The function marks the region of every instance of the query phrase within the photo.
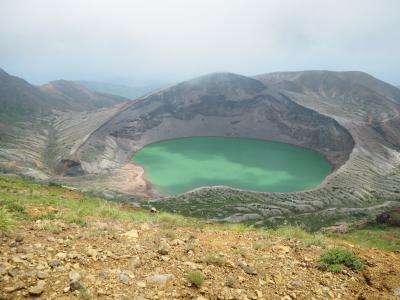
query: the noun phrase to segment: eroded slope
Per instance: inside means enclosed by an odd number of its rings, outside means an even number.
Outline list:
[[[83,170],[88,173],[97,173],[101,174],[119,164],[123,164],[129,161],[135,151],[147,144],[162,140],[190,136],[219,136],[242,137],[264,139],[288,143],[314,149],[324,154],[336,168],[346,161],[353,147],[353,141],[349,133],[334,120],[297,104],[278,92],[267,89],[262,83],[256,80],[233,74],[213,74],[179,84],[135,101],[92,134],[80,150],[79,157]],[[93,159],[84,159],[89,157]]]

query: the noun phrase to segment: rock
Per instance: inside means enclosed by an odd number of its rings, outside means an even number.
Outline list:
[[[393,226],[400,227],[400,208],[396,208],[386,212],[382,213],[376,216],[376,222],[380,224],[385,224]]]
[[[178,239],[173,239],[175,240],[171,241],[171,245],[176,246],[185,244],[184,243],[182,240]]]
[[[20,235],[17,235],[15,238],[15,242],[20,243],[24,240],[24,236]]]
[[[146,231],[150,230],[150,226],[146,223],[142,223],[144,224],[141,224],[140,228],[141,230]]]
[[[121,234],[124,236],[131,239],[137,239],[139,237],[138,232],[137,230],[133,229],[129,231],[124,233],[125,234]]]
[[[0,276],[7,274],[7,270],[3,267],[0,266]]]
[[[72,270],[69,274],[69,278],[71,282],[74,281],[79,281],[81,279],[81,275],[75,270]]]
[[[71,280],[69,290],[70,291],[72,292],[77,290],[81,290],[85,289],[85,288],[80,281],[76,281],[72,282]]]
[[[19,273],[18,269],[14,268],[9,270],[8,271],[8,275],[12,277],[16,277]]]
[[[304,285],[303,281],[299,280],[293,280],[288,283],[293,287],[302,287]]]
[[[87,254],[88,256],[93,258],[97,258],[97,254],[98,254],[97,250],[94,249],[90,247],[87,249]]]
[[[134,269],[135,267],[135,269],[140,267],[141,265],[141,260],[137,257],[131,259],[131,264]]]
[[[118,277],[119,281],[126,285],[129,284],[129,276],[123,273],[120,273]]]
[[[61,252],[56,254],[56,258],[60,259],[61,260],[65,260],[67,257],[67,253]]]
[[[257,271],[253,266],[249,265],[246,263],[242,261],[240,261],[239,260],[238,265],[245,273],[252,275],[257,275]]]
[[[162,255],[167,255],[169,252],[171,247],[166,243],[165,242],[161,244],[160,245],[157,252]]]
[[[23,289],[25,287],[24,283],[23,283],[19,281],[17,282],[11,287],[5,287],[4,290],[5,292],[10,293]]]
[[[49,276],[50,275],[46,272],[42,271],[38,271],[36,275],[38,279],[42,279],[40,280],[47,279]]]
[[[37,284],[36,285],[32,287],[28,290],[30,295],[37,296],[41,295],[43,293],[46,283],[44,280],[39,280]]]
[[[69,274],[70,283],[69,290],[72,292],[78,290],[80,290],[85,289],[85,288],[80,281],[81,277],[81,276],[76,270],[72,270]]]
[[[347,233],[351,230],[350,229],[348,224],[341,224],[337,225],[328,227],[321,228],[320,231],[323,233],[339,233],[344,234],[342,233]]]
[[[174,275],[170,274],[154,274],[156,275],[149,276],[146,278],[147,282],[151,283],[156,284],[162,285],[167,283],[169,281],[175,278]]]
[[[12,256],[12,261],[15,263],[24,263],[26,262],[19,257],[20,256],[14,256],[13,258]]]
[[[278,245],[276,246],[275,246],[271,249],[275,252],[285,253],[283,254],[285,254],[290,252],[290,248],[291,247],[282,245]]]
[[[400,287],[396,288],[393,290],[394,295],[400,297]]]
[[[53,260],[49,262],[49,266],[53,268],[54,268],[61,265],[61,262],[58,260]]]
[[[202,266],[198,264],[188,261],[183,263],[185,264],[184,265],[189,267],[189,268],[193,270],[202,269]]]
[[[142,281],[138,281],[137,284],[138,287],[141,288],[146,288],[147,285],[146,282]]]
[[[74,259],[79,257],[79,254],[75,251],[73,251],[69,253],[68,252],[68,256],[70,259]]]

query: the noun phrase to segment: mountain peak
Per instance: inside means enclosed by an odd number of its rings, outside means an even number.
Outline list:
[[[193,90],[206,90],[210,92],[220,93],[221,91],[232,90],[242,90],[247,93],[259,92],[267,88],[262,83],[257,80],[241,75],[233,73],[223,72],[218,72],[214,73],[211,73],[182,82],[174,87],[181,88],[189,88]]]
[[[0,76],[9,76],[9,75],[4,69],[0,68]]]

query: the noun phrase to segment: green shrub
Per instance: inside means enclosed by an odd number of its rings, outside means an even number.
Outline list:
[[[193,286],[200,287],[204,282],[204,276],[201,272],[197,271],[193,271],[188,274],[188,279]]]
[[[342,248],[333,248],[328,250],[320,256],[319,264],[322,269],[328,270],[334,272],[341,272],[343,265],[353,270],[358,271],[364,270],[365,266],[363,262],[357,255],[350,251]]]
[[[6,232],[10,231],[15,224],[15,221],[13,215],[8,210],[3,207],[1,207],[0,210],[0,232]]]

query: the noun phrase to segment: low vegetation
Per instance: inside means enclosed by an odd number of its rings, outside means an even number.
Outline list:
[[[387,225],[377,225],[371,224],[364,228],[355,230],[345,234],[330,234],[329,237],[336,239],[343,239],[366,247],[373,248],[390,251],[395,251],[400,252],[400,232],[399,228],[386,226]]]
[[[0,207],[0,231],[7,232],[11,230],[15,223],[13,216],[6,208],[2,207]]]
[[[225,263],[225,259],[222,257],[218,255],[214,255],[210,254],[211,255],[207,255],[204,260],[205,263],[210,264],[217,266],[223,266]]]
[[[198,287],[198,288],[202,286],[204,282],[204,275],[199,271],[193,271],[188,274],[188,279],[192,286]]]
[[[343,267],[347,267],[351,269],[356,271],[360,271],[365,268],[365,264],[357,255],[350,251],[343,248],[336,247],[328,250],[320,256],[319,264],[321,268],[333,272],[341,272],[343,269]]]
[[[84,194],[77,191],[67,189],[55,184],[46,186],[30,182],[14,177],[0,176],[0,231],[10,231],[15,224],[22,220],[59,220],[69,223],[74,223],[80,226],[86,226],[87,221],[91,219],[110,219],[124,221],[140,221],[158,224],[163,230],[165,237],[172,239],[176,238],[174,229],[178,227],[185,227],[206,228],[212,231],[225,231],[246,232],[253,231],[258,232],[263,239],[253,245],[253,250],[262,250],[271,246],[268,242],[268,236],[279,236],[289,240],[294,239],[300,240],[305,247],[316,246],[324,248],[328,239],[344,239],[368,247],[391,251],[400,251],[400,231],[396,228],[373,225],[344,234],[331,234],[311,233],[298,226],[286,226],[275,229],[262,230],[243,224],[207,224],[203,220],[167,213],[152,214],[144,210],[139,210],[125,205],[107,201],[103,199]],[[57,233],[60,229],[53,226],[46,226],[48,231]],[[245,258],[247,250],[240,247],[236,250]],[[210,256],[209,261],[222,259],[215,256]]]

